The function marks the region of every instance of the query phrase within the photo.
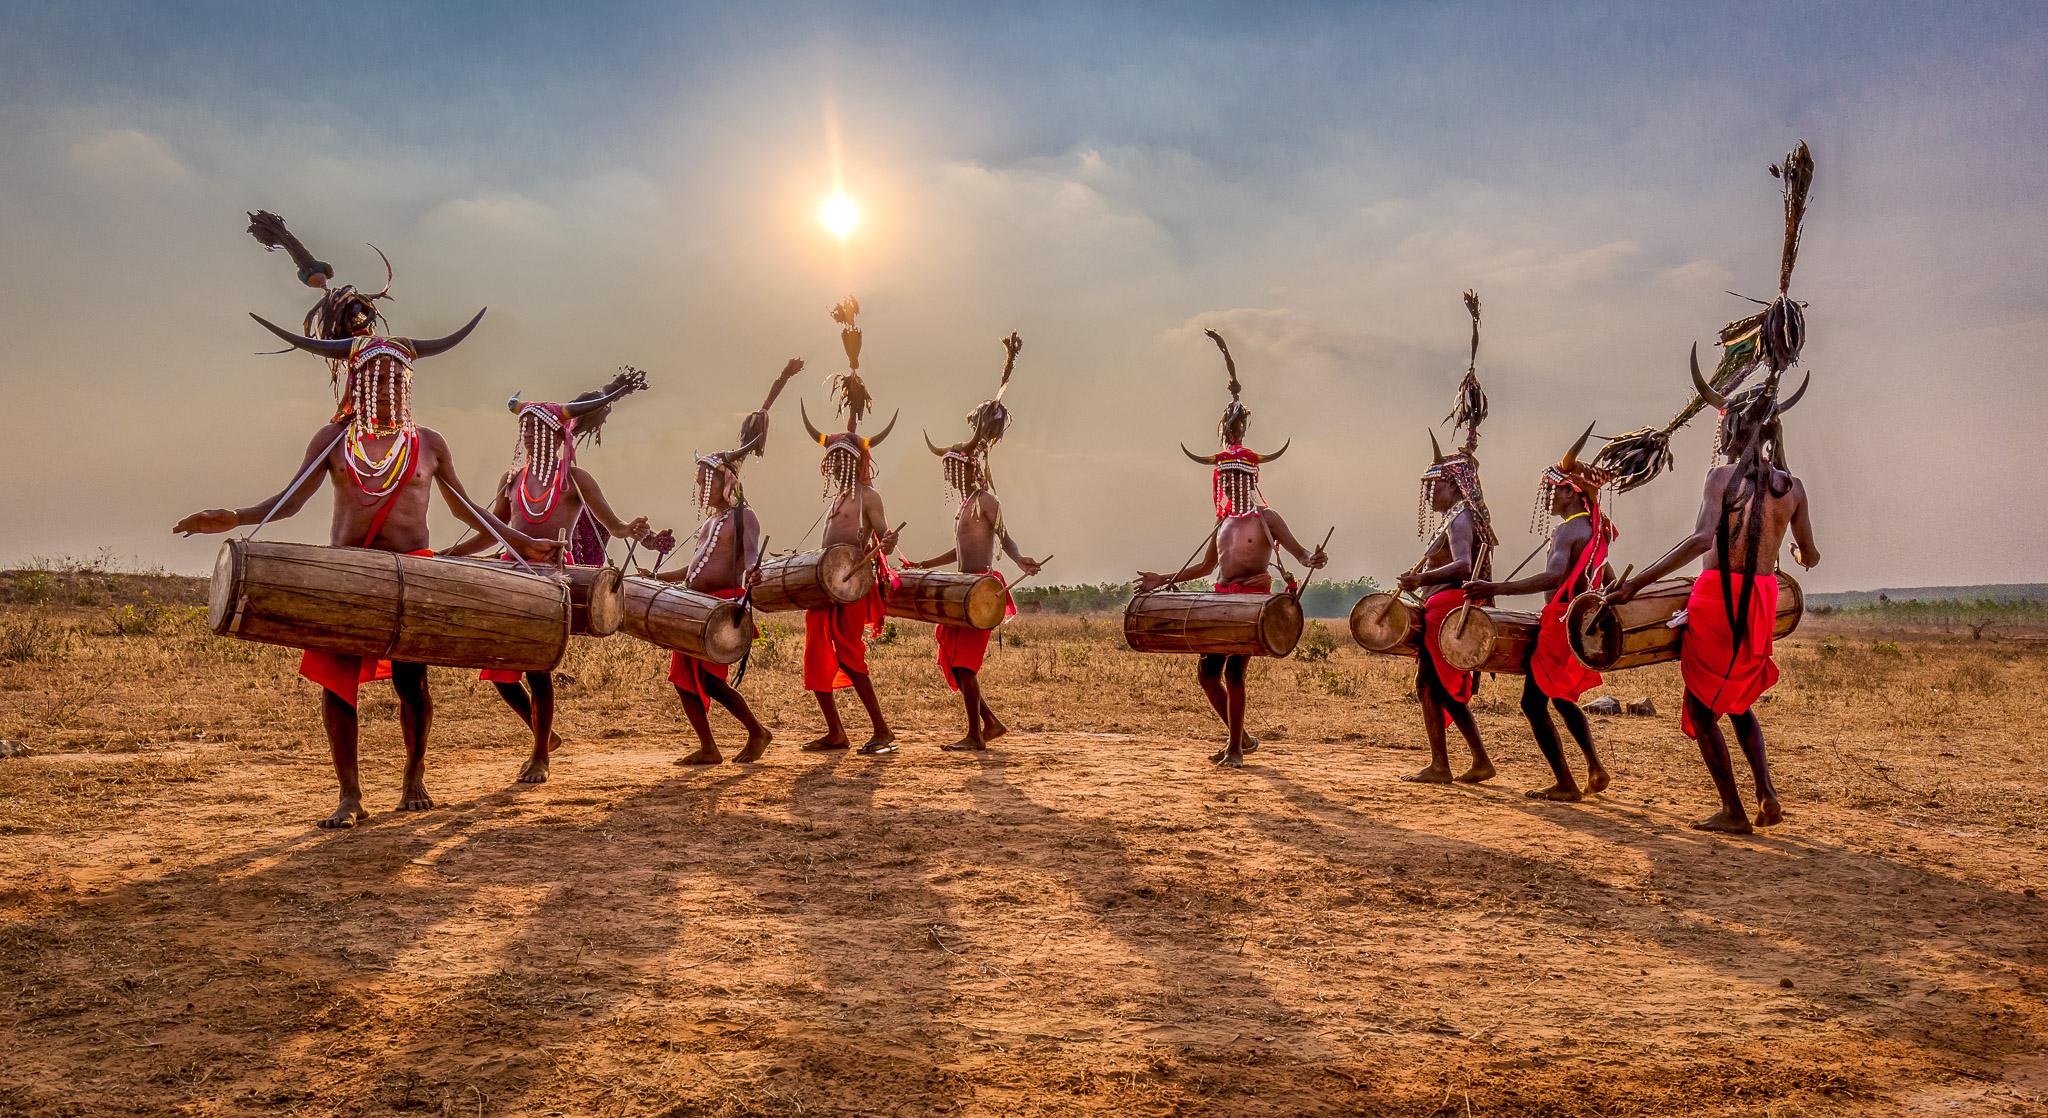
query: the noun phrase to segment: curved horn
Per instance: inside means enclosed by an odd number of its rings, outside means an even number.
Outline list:
[[[947,451],[932,444],[928,434],[929,433],[921,432],[930,452],[936,456],[943,457]]]
[[[1262,455],[1259,460],[1262,464],[1277,460],[1291,445],[1291,437],[1282,447],[1269,455]]]
[[[1214,466],[1216,461],[1216,456],[1199,456],[1188,450],[1183,443],[1179,446],[1190,460],[1206,466]]]
[[[1443,463],[1444,457],[1432,427],[1429,432],[1432,445],[1433,463],[1439,465]]]
[[[735,463],[753,451],[765,438],[765,432],[761,432],[751,439],[746,440],[742,445],[734,450],[721,453],[719,457],[727,469],[733,469]]]
[[[447,351],[466,338],[486,313],[488,308],[484,308],[464,326],[459,330],[443,338],[427,340],[409,340],[417,359],[436,356]]]
[[[1797,404],[1809,386],[1812,374],[1808,370],[1799,389],[1789,398],[1774,408],[1773,417],[1780,416]]]
[[[1579,452],[1583,449],[1597,422],[1590,424],[1586,430],[1571,447],[1560,464],[1561,470],[1568,471],[1577,465]]]
[[[319,339],[292,333],[252,313],[251,317],[264,327],[296,348],[332,360],[343,360],[348,357],[354,345],[354,339]]]
[[[892,416],[890,423],[880,432],[870,438],[862,440],[863,449],[871,449],[881,444],[891,433],[895,424],[900,416],[900,407]]]
[[[826,445],[827,439],[808,418],[807,410],[800,398],[800,413],[807,431],[813,440],[820,446]]]
[[[617,387],[601,396],[593,399],[567,403],[563,405],[566,414],[572,418],[580,418],[596,410],[607,407],[635,391],[641,389],[644,385],[628,378]]]
[[[506,405],[509,411],[516,414],[520,411],[520,392],[515,392],[507,400]]]
[[[1702,400],[1718,409],[1726,409],[1727,398],[1713,389],[1702,375],[1697,360],[1697,341],[1692,346],[1690,361],[1690,371],[1697,393]]]
[[[374,300],[390,298],[389,291],[393,277],[392,267],[386,255],[373,244],[368,244],[381,258],[387,270],[387,281],[382,291],[369,297]]]

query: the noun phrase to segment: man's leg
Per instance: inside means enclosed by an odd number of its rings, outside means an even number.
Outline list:
[[[504,702],[531,729],[533,725],[533,709],[525,689],[520,683],[496,682],[494,686]],[[560,748],[561,742],[559,735],[552,731],[550,720],[547,751],[551,753]],[[528,673],[529,680],[536,673]]]
[[[826,723],[826,734],[800,747],[808,752],[848,748],[850,743],[844,729],[832,690],[812,690]]]
[[[1527,719],[1540,751],[1553,771],[1555,784],[1546,789],[1525,792],[1531,798],[1568,802],[1581,800],[1582,794],[1574,777],[1563,757],[1559,737],[1549,715],[1549,698],[1544,694],[1533,674],[1526,676],[1520,706]]]
[[[1223,669],[1226,704],[1226,724],[1229,736],[1224,756],[1218,763],[1224,767],[1239,768],[1243,763],[1246,737],[1243,730],[1245,703],[1245,691],[1244,676],[1249,657],[1241,655],[1233,655],[1225,658]]]
[[[400,727],[408,755],[399,811],[420,811],[432,809],[435,805],[424,788],[426,742],[432,719],[432,701],[427,687],[426,666],[418,664],[392,663],[392,680],[400,705]]]
[[[352,828],[358,819],[368,818],[369,814],[362,806],[358,757],[358,713],[356,707],[333,692],[322,688],[322,717],[340,790],[339,804],[333,813],[318,825],[329,829]]]
[[[1437,684],[1432,660],[1425,649],[1418,657],[1418,668],[1415,689],[1425,723],[1426,736],[1431,750],[1431,764],[1414,775],[1402,778],[1404,781],[1426,783],[1448,783],[1453,779],[1448,764],[1444,709],[1441,697],[1441,689]]]
[[[718,703],[742,724],[748,734],[747,743],[734,759],[735,763],[752,763],[759,759],[773,739],[773,735],[756,717],[742,695],[726,681],[705,671],[698,676],[705,694]]]
[[[1451,698],[1447,692],[1439,694],[1439,701],[1461,733],[1473,758],[1471,768],[1456,778],[1459,783],[1479,783],[1496,776],[1496,770],[1482,744],[1474,718],[1467,703]],[[1437,681],[1436,686],[1442,691],[1441,681]]]
[[[1207,700],[1226,730],[1226,746],[1209,755],[1211,763],[1221,763],[1229,753],[1231,739],[1228,689],[1223,678],[1228,657],[1222,654],[1202,654],[1198,660],[1198,682]],[[1248,752],[1256,749],[1256,741],[1250,748],[1241,751]]]
[[[805,685],[814,695],[826,723],[825,734],[802,746],[805,751],[821,751],[847,748],[850,744],[844,729],[833,693],[833,686],[840,669],[831,633],[844,606],[832,609],[813,609],[805,612],[806,629],[803,672]]]
[[[1753,774],[1759,811],[1755,819],[1755,826],[1771,826],[1783,821],[1780,805],[1770,774],[1760,724],[1752,711],[1729,715],[1730,721],[1737,733],[1739,743]]]
[[[559,740],[553,733],[554,701],[552,674],[548,672],[526,672],[526,681],[532,692],[532,707],[527,719],[534,736],[533,752],[521,769],[517,778],[520,783],[543,783],[549,778],[550,753]],[[502,694],[505,685],[500,685]]]
[[[877,696],[868,673],[855,671],[842,665],[842,669],[847,675],[871,722],[872,736],[858,751],[869,755],[894,752],[895,736],[881,711]]]
[[[676,688],[684,712],[700,743],[699,748],[691,754],[676,761],[678,765],[718,764],[724,760],[714,741],[706,707],[702,697],[688,688],[678,684]],[[696,676],[701,682],[707,675],[699,670]]]
[[[976,751],[985,749],[987,743],[983,733],[982,712],[985,708],[978,682],[978,673],[968,668],[956,666],[950,672],[965,708],[967,723],[966,734],[962,739],[941,748],[948,751]]]
[[[1733,833],[1751,833],[1753,829],[1737,792],[1732,769],[1732,760],[1714,712],[1688,690],[1684,700],[1701,753],[1722,803],[1722,809],[1718,814],[1691,824],[1695,829]]]
[[[1588,770],[1588,777],[1584,790],[1587,794],[1602,792],[1610,783],[1610,776],[1597,755],[1592,739],[1589,723],[1580,707],[1573,701],[1560,698],[1552,701],[1563,722],[1584,755]]]

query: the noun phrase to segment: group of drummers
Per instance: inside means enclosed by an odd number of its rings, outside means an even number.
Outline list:
[[[719,764],[710,707],[725,709],[747,732],[734,762],[757,762],[774,739],[740,692],[755,610],[804,610],[803,684],[816,699],[825,728],[804,750],[854,749],[834,693],[853,689],[871,724],[859,754],[891,754],[898,746],[868,674],[867,641],[889,615],[935,622],[938,670],[963,702],[965,733],[945,750],[983,750],[1007,730],[984,696],[978,676],[992,631],[1017,611],[997,565],[999,548],[1028,577],[1042,568],[1008,534],[988,459],[1012,420],[1004,399],[1022,343],[1009,334],[998,391],[967,414],[967,438],[933,452],[956,505],[954,548],[925,560],[904,560],[873,479],[872,452],[896,425],[861,434],[874,402],[860,374],[859,306],[851,297],[833,309],[848,365],[830,380],[845,430],[821,433],[804,411],[805,431],[823,449],[824,506],[819,548],[773,557],[739,480],[744,460],[765,453],[773,402],[804,361],[788,361],[729,449],[696,459],[695,498],[701,521],[687,545],[617,513],[576,457],[621,400],[647,386],[637,369],[564,403],[507,401],[519,427],[513,462],[488,501],[471,500],[442,435],[414,421],[409,387],[414,363],[460,344],[484,316],[437,340],[397,336],[385,331],[377,294],[340,284],[273,213],[256,212],[249,232],[292,255],[300,281],[322,293],[298,332],[256,320],[290,345],[328,361],[339,407],[310,439],[297,476],[275,496],[240,509],[209,509],[183,518],[173,531],[221,533],[295,515],[325,480],[335,494],[328,549],[231,540],[215,575],[213,622],[217,631],[304,648],[300,673],[317,685],[341,797],[322,827],[347,828],[366,817],[359,774],[357,701],[362,683],[391,680],[407,755],[399,810],[430,810],[424,766],[432,711],[427,664],[478,668],[530,730],[533,745],[517,779],[544,782],[556,747],[554,671],[571,632],[605,635],[621,627],[672,650],[670,677],[699,746],[678,764]],[[1433,760],[1410,781],[1479,783],[1496,775],[1469,706],[1482,671],[1524,675],[1522,708],[1556,781],[1529,796],[1572,801],[1609,783],[1577,699],[1602,678],[1594,668],[1679,659],[1685,676],[1684,729],[1697,740],[1722,800],[1721,812],[1695,825],[1725,832],[1751,830],[1717,718],[1728,715],[1755,779],[1756,826],[1782,818],[1751,704],[1777,679],[1770,646],[1781,625],[1776,559],[1788,530],[1800,563],[1817,562],[1804,490],[1784,465],[1779,377],[1797,357],[1804,319],[1782,289],[1766,311],[1722,331],[1727,353],[1710,382],[1693,363],[1695,403],[1722,407],[1718,445],[1695,531],[1638,574],[1614,575],[1607,555],[1617,530],[1601,509],[1600,492],[1647,482],[1670,457],[1659,441],[1645,462],[1637,431],[1580,460],[1592,428],[1540,479],[1538,515],[1555,521],[1536,574],[1493,580],[1494,529],[1479,483],[1476,439],[1488,406],[1476,376],[1479,301],[1468,291],[1474,352],[1449,421],[1467,430],[1459,451],[1435,451],[1423,476],[1417,528],[1426,550],[1391,593],[1369,596],[1353,610],[1351,632],[1368,650],[1416,657],[1416,691]],[[1306,548],[1259,492],[1259,469],[1288,448],[1262,455],[1244,445],[1251,414],[1225,339],[1209,330],[1225,361],[1230,395],[1213,455],[1185,454],[1212,469],[1215,525],[1192,561],[1172,573],[1140,572],[1124,630],[1133,650],[1197,654],[1199,684],[1225,730],[1217,765],[1238,768],[1260,743],[1245,730],[1245,674],[1252,655],[1287,656],[1301,633],[1300,588],[1282,553],[1312,570],[1327,565],[1324,547]],[[516,588],[542,634],[531,648],[492,641],[468,615],[497,588]],[[332,595],[337,557],[385,554],[395,602],[380,612]],[[429,490],[435,486],[470,534],[437,554],[428,545]],[[1554,709],[1584,755],[1587,781],[1576,780],[1549,714]],[[1545,594],[1540,615],[1495,610],[1496,597]],[[1471,753],[1471,766],[1454,777],[1446,749],[1454,725]],[[1688,586],[1658,581],[1704,555],[1707,569]],[[466,580],[443,604],[420,584]],[[607,557],[612,538],[626,545],[625,578]],[[1763,385],[1729,395],[1755,369],[1767,370]],[[1182,591],[1180,584],[1208,577],[1214,588]]]

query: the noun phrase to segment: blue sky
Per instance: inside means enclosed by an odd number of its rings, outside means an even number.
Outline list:
[[[108,547],[180,569],[204,569],[216,544],[163,533],[183,512],[274,492],[332,400],[312,360],[263,356],[245,310],[288,321],[309,301],[241,231],[244,209],[276,209],[349,279],[369,279],[375,241],[398,265],[394,329],[430,336],[491,305],[475,338],[419,372],[421,413],[449,436],[472,488],[487,488],[510,454],[504,396],[567,397],[631,362],[654,376],[584,460],[628,511],[687,526],[689,452],[722,444],[787,356],[810,359],[799,389],[817,414],[838,347],[824,309],[849,290],[864,301],[869,382],[909,435],[884,450],[882,488],[915,553],[942,551],[947,517],[917,427],[946,442],[995,381],[1003,333],[1021,331],[1016,427],[996,458],[1012,527],[1028,551],[1059,553],[1058,580],[1109,579],[1174,562],[1206,527],[1206,476],[1173,448],[1207,442],[1225,396],[1205,325],[1231,337],[1254,412],[1253,445],[1297,440],[1264,489],[1304,533],[1336,524],[1334,574],[1392,574],[1412,562],[1414,473],[1463,365],[1463,288],[1487,302],[1480,372],[1496,404],[1481,446],[1490,503],[1513,545],[1541,468],[1589,420],[1611,432],[1663,421],[1684,401],[1684,350],[1744,310],[1724,289],[1768,296],[1782,223],[1767,165],[1805,138],[1821,167],[1794,293],[1809,300],[1815,389],[1791,424],[1792,459],[1814,494],[1825,559],[1812,588],[2041,579],[2039,507],[2048,477],[2035,452],[2042,359],[2044,21],[2033,6],[1681,5],[966,6],[680,6],[44,4],[0,12],[0,253],[18,265],[0,276],[0,383],[50,421],[18,436],[34,482],[0,496],[12,533],[0,562]],[[1675,474],[1620,502],[1623,562],[1648,560],[1689,524],[1709,435],[1682,437]],[[749,467],[750,493],[775,534],[793,538],[816,515],[817,466],[794,415],[779,412],[769,459]],[[813,218],[836,177],[866,217],[842,247]],[[321,539],[317,507],[284,535]]]

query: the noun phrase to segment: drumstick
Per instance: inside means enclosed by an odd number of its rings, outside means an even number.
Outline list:
[[[767,554],[768,542],[770,538],[764,535],[757,551],[756,561],[749,570],[758,573]],[[745,588],[742,603],[744,608],[751,608],[751,599],[755,588],[753,583],[743,576],[742,583]]]
[[[1549,540],[1538,544],[1536,549],[1531,552],[1506,578],[1500,581],[1511,582],[1530,561],[1547,547]]]
[[[1026,574],[1019,578],[1016,583],[1009,584],[1009,588],[1013,590],[1034,575]],[[1045,559],[1040,561],[1040,569],[1050,562],[1054,556],[1048,555]]]
[[[1478,608],[1474,603],[1468,601],[1459,607],[1459,623],[1455,635],[1462,637],[1468,624],[1472,611]],[[1472,567],[1474,577],[1484,567],[1490,555],[1491,546],[1482,541]]]
[[[877,554],[881,554],[878,537],[876,548],[869,550],[863,560],[875,558]],[[894,531],[889,534],[900,536],[900,533],[907,524],[907,520],[898,524]]]
[[[1301,585],[1296,590],[1295,595],[1297,602],[1314,576],[1314,568],[1310,568]],[[1323,551],[1334,534],[1334,524],[1326,534],[1325,540],[1317,547],[1316,552]]]
[[[557,541],[560,546],[556,552],[555,563],[556,572],[558,577],[565,577],[565,569],[569,548],[569,533],[567,527],[558,531]]]

